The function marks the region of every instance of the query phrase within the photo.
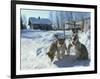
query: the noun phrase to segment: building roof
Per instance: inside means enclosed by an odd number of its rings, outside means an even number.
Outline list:
[[[45,18],[40,18],[30,17],[29,19],[32,25],[33,24],[46,24],[51,25],[51,21],[49,19]]]

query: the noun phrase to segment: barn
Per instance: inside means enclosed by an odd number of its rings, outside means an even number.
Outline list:
[[[46,30],[52,30],[52,24],[50,20],[46,18],[42,18],[38,17],[40,18],[30,17],[28,22],[28,26],[29,25],[31,29],[35,29]]]

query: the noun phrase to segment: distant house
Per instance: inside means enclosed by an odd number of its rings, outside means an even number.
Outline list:
[[[65,29],[68,30],[76,29],[77,30],[81,30],[80,25],[80,24],[76,22],[77,23],[72,23],[66,22],[65,25]]]
[[[70,23],[66,21],[65,24],[65,29],[68,30],[73,30],[74,29],[83,31],[87,31],[90,27],[91,26],[90,23],[90,18],[88,17],[89,18],[85,18],[82,20],[77,21],[74,23]]]
[[[42,18],[38,17],[40,18],[30,17],[29,20],[28,25],[29,25],[31,29],[35,29],[46,30],[51,30],[52,28],[52,24],[50,20],[46,18]]]

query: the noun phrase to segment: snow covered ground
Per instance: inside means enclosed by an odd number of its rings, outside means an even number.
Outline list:
[[[51,62],[47,55],[45,54],[47,53],[51,43],[55,40],[54,35],[56,33],[63,33],[63,31],[48,31],[38,30],[34,30],[28,29],[30,30],[22,30],[21,33],[21,69],[27,70],[32,69],[50,68],[57,68],[68,67],[83,66],[88,66],[90,61],[89,60],[85,60],[77,61],[75,60],[76,58],[75,54],[72,49],[71,53],[72,51],[72,55],[68,56],[65,55],[64,58],[63,58],[59,60],[56,59],[56,57],[53,63],[51,63]],[[80,40],[83,44],[85,44],[88,50],[90,56],[90,31],[85,32],[87,33],[81,33],[79,34]],[[70,31],[66,31],[66,44],[68,47],[68,43],[69,44],[72,32]]]

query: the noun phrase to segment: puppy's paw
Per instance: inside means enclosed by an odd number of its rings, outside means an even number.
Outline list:
[[[65,55],[68,56],[70,56],[70,54]]]
[[[49,52],[47,53],[46,53],[50,59],[51,61],[52,62],[54,58],[54,56]]]
[[[47,56],[50,57],[50,53],[49,52],[45,54],[49,55]]]

